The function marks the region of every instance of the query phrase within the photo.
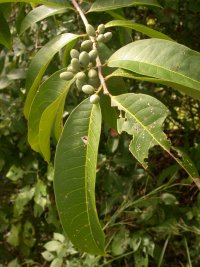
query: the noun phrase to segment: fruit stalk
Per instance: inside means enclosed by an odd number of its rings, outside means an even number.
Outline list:
[[[96,60],[96,65],[98,72],[99,79],[102,87],[103,89],[103,93],[106,95],[110,95],[110,94],[107,88],[104,77],[102,73],[102,65],[101,61],[99,57],[99,55],[97,55]],[[72,0],[72,3],[75,8],[79,14],[85,26],[85,27],[89,24],[87,19],[85,15],[79,5],[76,0]],[[89,36],[90,39],[93,43],[93,49],[94,49],[98,48],[96,46],[95,38],[91,36]]]

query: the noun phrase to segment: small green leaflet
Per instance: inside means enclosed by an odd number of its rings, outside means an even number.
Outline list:
[[[99,104],[91,105],[88,98],[78,105],[70,115],[66,122],[56,150],[55,163],[55,168],[54,187],[57,206],[62,226],[74,245],[80,249],[91,254],[105,255],[104,248],[104,235],[98,219],[95,201],[95,189],[96,169],[99,141],[101,129],[101,112]]]
[[[32,60],[30,64],[29,68],[27,72],[26,87],[29,91],[25,102],[24,109],[24,114],[26,118],[28,117],[30,110],[31,105],[35,96],[37,89],[42,77],[50,62],[56,53],[62,48],[66,45],[71,45],[71,44],[76,42],[76,39],[80,36],[69,33],[65,33],[55,37],[39,50]]]
[[[28,119],[28,140],[33,150],[34,150],[42,154],[47,162],[49,162],[50,156],[50,138],[52,127],[53,127],[55,118],[62,102],[65,101],[66,96],[73,81],[67,82],[59,78],[59,74],[64,70],[60,70],[54,74],[41,85],[38,92],[35,97],[31,107]]]
[[[20,35],[26,31],[27,29],[31,27],[36,23],[50,16],[56,15],[57,14],[61,14],[65,12],[66,12],[66,8],[72,8],[71,6],[67,7],[63,7],[45,6],[43,5],[35,8],[27,14],[27,15],[23,20],[21,24],[20,31]]]
[[[153,38],[157,38],[169,40],[173,41],[170,37],[162,33],[148,27],[144,25],[132,22],[133,21],[125,20],[113,20],[105,24],[106,29],[107,28],[112,27],[123,27],[135,30],[144,34],[148,36]]]
[[[92,5],[89,11],[90,12],[100,12],[104,11],[117,9],[119,8],[128,7],[136,5],[141,5],[150,6],[161,7],[156,0],[135,0],[125,0],[127,1],[121,0],[96,0]]]
[[[196,168],[188,156],[182,151],[176,148],[172,147],[170,142],[167,138],[162,129],[164,121],[169,113],[166,107],[161,102],[154,98],[150,96],[143,94],[138,94],[130,93],[117,96],[111,96],[112,106],[117,106],[121,113],[121,114],[118,120],[118,130],[120,134],[123,130],[124,131],[133,136],[129,149],[136,159],[141,163],[144,168],[148,168],[147,162],[144,160],[148,158],[148,152],[151,147],[158,145],[162,147],[185,171],[193,180],[197,185],[199,187],[197,178],[199,177]],[[172,151],[178,154],[179,158],[172,153]]]
[[[198,99],[200,99],[200,53],[190,49],[188,47],[166,40],[160,39],[156,39],[152,38],[138,41],[131,43],[121,48],[117,51],[109,58],[108,62],[108,66],[112,67],[116,67],[124,69],[143,75],[160,79],[162,83],[171,86],[180,91]]]

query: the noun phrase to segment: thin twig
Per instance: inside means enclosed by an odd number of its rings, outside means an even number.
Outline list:
[[[103,89],[103,93],[106,95],[110,95],[110,94],[107,88],[104,77],[102,73],[102,64],[99,55],[97,55],[96,61],[96,65],[98,72],[99,79]],[[89,24],[87,19],[85,15],[79,5],[76,0],[72,0],[72,3],[75,8],[79,14],[85,26],[85,27]],[[96,49],[97,47],[96,41],[94,37],[90,36],[90,39],[93,43],[93,48]]]

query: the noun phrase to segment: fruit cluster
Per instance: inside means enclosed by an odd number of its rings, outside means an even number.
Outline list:
[[[80,51],[73,49],[70,51],[71,61],[70,65],[68,66],[67,71],[65,71],[60,74],[60,78],[67,81],[72,80],[75,76],[76,80],[76,86],[78,90],[83,92],[86,94],[91,95],[90,102],[94,104],[98,103],[100,98],[96,92],[95,88],[98,88],[100,85],[97,69],[96,71],[96,59],[98,55],[98,52],[96,47],[96,43],[103,42],[108,42],[112,37],[112,33],[108,32],[104,33],[105,32],[105,28],[104,24],[99,25],[96,32],[92,25],[88,24],[86,27],[86,32],[90,39],[85,40],[81,43],[81,47]]]

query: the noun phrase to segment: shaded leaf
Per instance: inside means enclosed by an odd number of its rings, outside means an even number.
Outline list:
[[[86,99],[72,112],[66,122],[59,142],[57,147],[55,159],[55,168],[54,187],[56,198],[57,206],[63,228],[75,246],[82,250],[91,254],[104,254],[104,235],[98,219],[95,203],[95,182],[97,157],[100,134],[101,126],[101,113],[99,104],[94,105],[90,104],[89,99]]]
[[[188,48],[188,47],[172,42],[166,40],[158,39],[145,39],[147,40],[142,40],[131,43],[121,48],[116,52],[112,55],[108,61],[108,65],[111,67],[117,67],[126,69],[133,72],[152,77],[161,79],[165,81],[167,85],[171,86],[193,97],[200,99],[200,70],[198,67],[200,63],[200,54],[197,52]]]
[[[90,12],[100,12],[104,11],[117,9],[119,8],[128,7],[136,5],[141,5],[150,6],[161,7],[156,0],[125,0],[127,1],[121,0],[96,0],[92,5],[89,11]]]
[[[2,13],[0,9],[0,23],[1,27],[0,34],[0,44],[4,45],[6,48],[11,49],[12,47],[12,42],[9,26]]]
[[[131,29],[133,29],[146,35],[153,38],[158,38],[162,39],[171,40],[172,42],[172,39],[168,36],[162,33],[148,27],[144,25],[132,22],[133,21],[125,20],[114,20],[105,24],[106,29],[107,28],[112,27],[123,27]]]
[[[69,7],[55,7],[45,6],[43,5],[35,8],[30,12],[27,15],[23,20],[20,29],[20,34],[21,34],[36,23],[50,16],[56,15],[57,14],[61,14],[65,12],[66,12],[66,8],[72,8],[69,4]]]
[[[24,107],[24,114],[26,118],[28,117],[30,110],[31,105],[35,96],[37,89],[37,88],[42,77],[50,62],[54,56],[62,47],[75,41],[75,40],[80,36],[69,33],[65,33],[58,36],[57,36],[50,41],[42,48],[41,48],[31,61],[27,74],[26,87],[29,91],[26,100]]]
[[[65,0],[34,0],[30,1],[26,0],[1,0],[1,3],[16,2],[21,2],[30,3],[30,2],[34,4],[41,4],[53,6],[64,6],[69,5],[69,1]]]

